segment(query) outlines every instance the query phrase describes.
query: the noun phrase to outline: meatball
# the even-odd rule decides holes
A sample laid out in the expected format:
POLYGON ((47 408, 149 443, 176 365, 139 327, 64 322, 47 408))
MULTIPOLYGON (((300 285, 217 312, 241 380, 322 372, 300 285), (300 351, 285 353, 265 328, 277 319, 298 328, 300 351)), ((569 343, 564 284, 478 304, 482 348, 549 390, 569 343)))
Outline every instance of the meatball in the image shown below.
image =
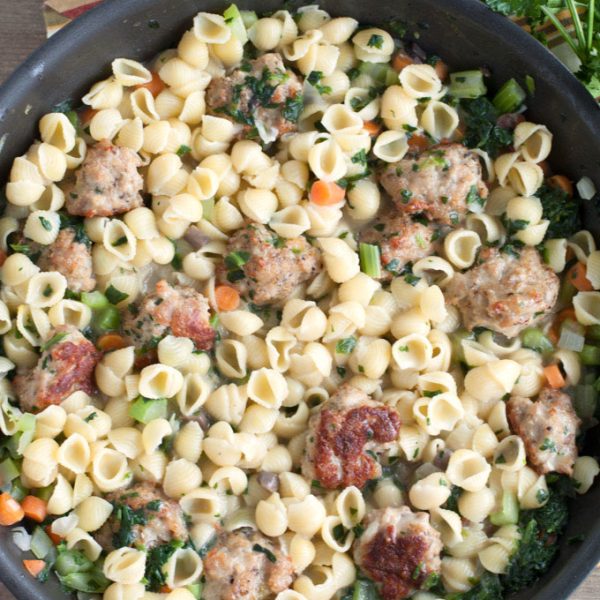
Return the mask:
POLYGON ((86 217, 104 216, 108 217, 124 213, 142 205, 143 201, 139 192, 143 187, 143 180, 137 169, 142 164, 138 154, 129 148, 112 145, 108 140, 102 140, 89 149, 81 167, 76 171, 76 180, 74 188, 66 194, 66 209, 70 214, 86 217))
POLYGON ((512 396, 507 404, 507 415, 512 431, 524 440, 528 460, 539 474, 556 472, 571 476, 577 455, 576 437, 581 423, 573 408, 570 397, 563 392, 546 387, 540 393, 536 402, 524 397, 512 396))
POLYGON ((294 569, 290 558, 283 550, 280 542, 266 537, 249 528, 243 528, 230 532, 224 532, 219 535, 216 545, 209 551, 204 559, 204 573, 205 581, 201 597, 205 600, 260 600, 270 598, 288 588, 293 581, 294 569))
POLYGON ((76 240, 76 234, 73 229, 65 228, 60 231, 57 238, 52 244, 42 247, 41 255, 37 264, 43 271, 58 271, 66 278, 68 287, 71 291, 78 293, 92 291, 97 283, 94 277, 91 252, 87 245, 76 240))
POLYGON ((39 411, 52 404, 58 404, 74 392, 81 391, 92 394, 95 389, 93 376, 94 370, 102 355, 91 342, 72 326, 63 326, 56 329, 42 348, 42 353, 35 368, 19 374, 12 381, 22 409, 26 411, 39 411))
POLYGON ((398 508, 388 508, 371 511, 363 522, 364 531, 354 544, 354 558, 361 571, 375 582, 383 600, 398 600, 409 597, 417 590, 421 589, 431 576, 439 573, 441 566, 440 556, 442 545, 439 533, 429 524, 429 515, 423 512, 413 513, 406 505, 398 508))
POLYGON ((360 237, 361 242, 378 245, 380 252, 380 256, 382 271, 381 278, 386 280, 391 278, 393 274, 399 274, 407 264, 433 254, 435 250, 435 241, 439 235, 438 230, 432 226, 412 219, 395 210, 393 210, 379 218, 376 222, 362 231, 360 237))
POLYGON ((302 85, 294 73, 286 68, 280 55, 276 53, 269 53, 243 64, 241 68, 233 70, 225 76, 212 79, 206 93, 206 104, 209 111, 243 125, 245 135, 254 129, 265 143, 273 142, 284 133, 295 131, 300 113, 303 107, 302 96, 302 85))
POLYGON ((159 340, 166 335, 171 334, 177 337, 186 337, 191 338, 198 350, 211 350, 216 333, 209 323, 210 314, 209 305, 207 299, 193 288, 184 286, 171 286, 163 279, 156 284, 156 292, 146 296, 139 307, 131 306, 123 324, 123 331, 129 338, 131 343, 147 351, 155 348, 159 340))
POLYGON ((470 330, 476 327, 484 327, 503 334, 508 337, 515 337, 520 331, 537 323, 552 309, 556 301, 559 289, 559 279, 551 269, 543 263, 537 250, 530 247, 520 250, 517 255, 509 254, 497 249, 487 247, 480 252, 478 264, 465 273, 456 273, 453 279, 445 290, 446 301, 460 309, 465 326, 470 330))
POLYGON ((482 169, 477 155, 460 144, 441 144, 427 150, 416 156, 409 157, 387 167, 380 176, 380 183, 390 195, 400 211, 407 214, 424 213, 429 219, 450 225, 456 225, 464 219, 470 202, 476 202, 487 197, 488 191, 482 179, 482 169))
POLYGON ((129 488, 110 493, 105 498, 115 506, 112 513, 107 521, 95 535, 96 540, 107 551, 124 546, 132 546, 139 545, 143 546, 148 550, 161 544, 175 540, 186 541, 188 537, 188 532, 182 510, 177 502, 165 496, 161 490, 152 483, 139 483, 129 488))
POLYGON ((252 222, 236 232, 230 237, 224 262, 218 266, 218 279, 231 283, 245 297, 257 305, 273 304, 286 299, 296 286, 312 278, 320 268, 321 264, 319 251, 308 243, 304 237, 289 239, 283 239, 264 225, 252 222))
POLYGON ((352 486, 363 487, 369 480, 381 477, 382 469, 374 455, 386 451, 398 436, 400 425, 399 415, 392 409, 371 399, 363 391, 345 384, 312 416, 309 422, 305 454, 302 465, 302 473, 307 479, 318 482, 321 487, 328 489, 352 486))

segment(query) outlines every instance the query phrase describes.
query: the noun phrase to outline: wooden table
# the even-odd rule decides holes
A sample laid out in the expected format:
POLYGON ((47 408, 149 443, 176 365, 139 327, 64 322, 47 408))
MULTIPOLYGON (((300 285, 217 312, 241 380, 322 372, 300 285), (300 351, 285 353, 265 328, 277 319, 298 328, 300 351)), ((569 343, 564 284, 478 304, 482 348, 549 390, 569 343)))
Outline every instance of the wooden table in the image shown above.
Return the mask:
MULTIPOLYGON (((0 81, 4 80, 23 59, 43 42, 45 35, 41 9, 42 0, 0 0, 0 81)), ((600 600, 600 569, 596 569, 572 596, 570 600, 600 600)), ((15 600, 11 594, 0 583, 0 600, 15 600)))

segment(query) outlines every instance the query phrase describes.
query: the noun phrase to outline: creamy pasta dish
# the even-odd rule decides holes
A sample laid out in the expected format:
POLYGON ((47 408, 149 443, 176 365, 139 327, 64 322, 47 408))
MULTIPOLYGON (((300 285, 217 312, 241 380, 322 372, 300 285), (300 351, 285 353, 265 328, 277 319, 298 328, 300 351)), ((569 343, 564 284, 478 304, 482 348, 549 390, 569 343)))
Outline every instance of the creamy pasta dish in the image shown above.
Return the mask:
POLYGON ((567 498, 587 492, 600 469, 595 457, 585 455, 585 435, 596 422, 600 336, 600 252, 580 221, 579 206, 596 193, 589 178, 574 183, 548 165, 553 133, 527 119, 526 102, 536 82, 511 80, 492 92, 484 68, 457 72, 404 37, 398 23, 376 28, 311 6, 261 17, 232 5, 222 15, 200 12, 177 45, 147 63, 116 57, 109 77, 96 83, 74 107, 66 101, 40 119, 39 138, 12 164, 0 226, 0 487, 0 524, 10 527, 28 574, 43 581, 53 572, 67 591, 105 600, 300 600, 501 599, 535 582, 551 565, 568 518, 567 498))

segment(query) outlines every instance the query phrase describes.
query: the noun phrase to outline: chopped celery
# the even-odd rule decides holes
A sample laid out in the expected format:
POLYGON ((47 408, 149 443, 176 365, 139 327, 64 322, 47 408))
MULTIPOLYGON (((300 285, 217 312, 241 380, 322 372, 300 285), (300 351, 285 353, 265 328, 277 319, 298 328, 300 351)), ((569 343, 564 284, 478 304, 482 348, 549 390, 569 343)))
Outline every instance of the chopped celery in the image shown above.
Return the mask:
POLYGON ((149 399, 139 396, 130 406, 128 415, 137 421, 145 424, 156 418, 165 418, 167 415, 167 399, 149 399))
POLYGON ((580 359, 582 364, 590 366, 596 366, 600 365, 600 347, 593 345, 585 344, 580 352, 580 359))
POLYGON ((27 496, 29 491, 22 483, 20 479, 13 481, 12 487, 10 493, 13 498, 19 502, 23 500, 27 496))
POLYGON ((19 465, 11 458, 7 458, 0 463, 0 483, 4 484, 12 481, 18 477, 20 473, 19 465))
POLYGON ((17 428, 20 433, 16 450, 19 455, 21 455, 32 440, 35 433, 35 424, 36 420, 34 415, 30 413, 25 413, 20 417, 17 428))
POLYGON ((117 330, 120 326, 120 312, 115 306, 109 305, 94 316, 92 323, 95 329, 102 331, 106 331, 117 330))
POLYGON ((248 40, 246 28, 238 7, 234 4, 232 4, 224 11, 223 16, 226 23, 232 30, 232 35, 236 38, 244 45, 248 40))
POLYGON ((468 339, 472 340, 474 337, 473 333, 464 329, 458 329, 450 335, 451 342, 452 346, 452 360, 459 362, 465 362, 464 351, 462 341, 468 339))
POLYGON ((255 11, 245 10, 241 10, 240 13, 243 22, 246 29, 249 29, 258 19, 257 13, 255 11))
POLYGON ((376 600, 380 597, 373 582, 367 579, 357 579, 354 585, 351 600, 376 600))
POLYGON ((108 307, 110 303, 109 302, 105 295, 98 291, 94 291, 89 293, 83 292, 81 295, 81 301, 86 305, 93 310, 99 310, 108 307))
POLYGON ((36 526, 33 532, 31 540, 31 551, 37 559, 45 559, 55 553, 55 548, 53 542, 41 527, 36 526))
POLYGON ((490 520, 494 525, 499 526, 514 524, 518 523, 519 513, 519 505, 515 494, 508 491, 504 491, 502 497, 502 506, 500 511, 490 515, 490 520))
POLYGON ((96 594, 101 593, 107 588, 110 583, 103 574, 101 570, 97 568, 95 568, 88 572, 80 572, 70 573, 59 577, 61 583, 69 589, 81 592, 96 594))
POLYGON ((187 590, 198 600, 200 600, 202 595, 202 590, 203 586, 202 583, 194 583, 196 584, 191 584, 187 586, 187 590))
POLYGON ((462 98, 473 99, 485 95, 487 91, 483 78, 483 74, 481 70, 468 70, 449 74, 451 82, 448 91, 449 95, 458 98, 462 98))
POLYGON ((508 113, 516 111, 522 104, 526 97, 526 93, 513 77, 500 87, 500 89, 494 97, 493 102, 494 106, 500 114, 508 113))
POLYGON ((594 416, 597 404, 598 394, 594 386, 590 384, 580 384, 575 387, 573 406, 578 416, 584 420, 590 419, 594 416))
POLYGON ((557 344, 558 348, 579 352, 583 350, 585 342, 584 332, 584 328, 582 325, 571 319, 567 319, 561 324, 560 336, 557 344))
POLYGON ((366 274, 372 277, 377 278, 381 276, 380 252, 378 246, 364 243, 359 243, 359 253, 361 270, 366 274))
POLYGON ((525 348, 532 349, 542 354, 553 351, 554 349, 553 344, 539 328, 528 328, 523 331, 521 335, 522 343, 525 348))
POLYGON ((59 551, 59 553, 55 563, 55 569, 59 575, 67 575, 70 573, 76 573, 88 571, 93 568, 93 562, 88 559, 82 551, 67 550, 59 551))
POLYGON ((202 207, 202 215, 205 220, 211 221, 213 220, 214 212, 215 202, 214 198, 209 198, 211 199, 201 201, 202 207))
POLYGON ((594 341, 600 341, 600 325, 592 325, 587 327, 586 332, 586 338, 587 338, 594 341))
POLYGON ((358 68, 359 73, 367 75, 372 78, 375 85, 384 85, 388 86, 398 82, 398 73, 385 63, 381 63, 361 62, 358 68))
POLYGON ((38 488, 35 492, 35 496, 45 501, 48 501, 54 490, 54 485, 50 485, 42 488, 38 488))

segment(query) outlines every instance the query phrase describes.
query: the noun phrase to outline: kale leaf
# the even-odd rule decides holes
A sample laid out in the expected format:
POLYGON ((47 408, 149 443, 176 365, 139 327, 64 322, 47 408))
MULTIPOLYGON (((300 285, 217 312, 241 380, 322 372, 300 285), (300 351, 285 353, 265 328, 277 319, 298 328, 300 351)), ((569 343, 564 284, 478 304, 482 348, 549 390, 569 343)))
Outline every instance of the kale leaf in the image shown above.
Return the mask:
POLYGON ((466 126, 464 144, 470 148, 481 148, 494 158, 505 148, 513 143, 513 134, 511 130, 498 126, 497 122, 498 114, 491 101, 483 96, 475 99, 463 99, 460 104, 466 126))
POLYGON ((547 238, 567 238, 581 229, 580 209, 579 202, 576 198, 571 199, 562 189, 545 184, 536 192, 542 204, 543 212, 543 218, 549 220, 550 222, 546 235, 547 238))

